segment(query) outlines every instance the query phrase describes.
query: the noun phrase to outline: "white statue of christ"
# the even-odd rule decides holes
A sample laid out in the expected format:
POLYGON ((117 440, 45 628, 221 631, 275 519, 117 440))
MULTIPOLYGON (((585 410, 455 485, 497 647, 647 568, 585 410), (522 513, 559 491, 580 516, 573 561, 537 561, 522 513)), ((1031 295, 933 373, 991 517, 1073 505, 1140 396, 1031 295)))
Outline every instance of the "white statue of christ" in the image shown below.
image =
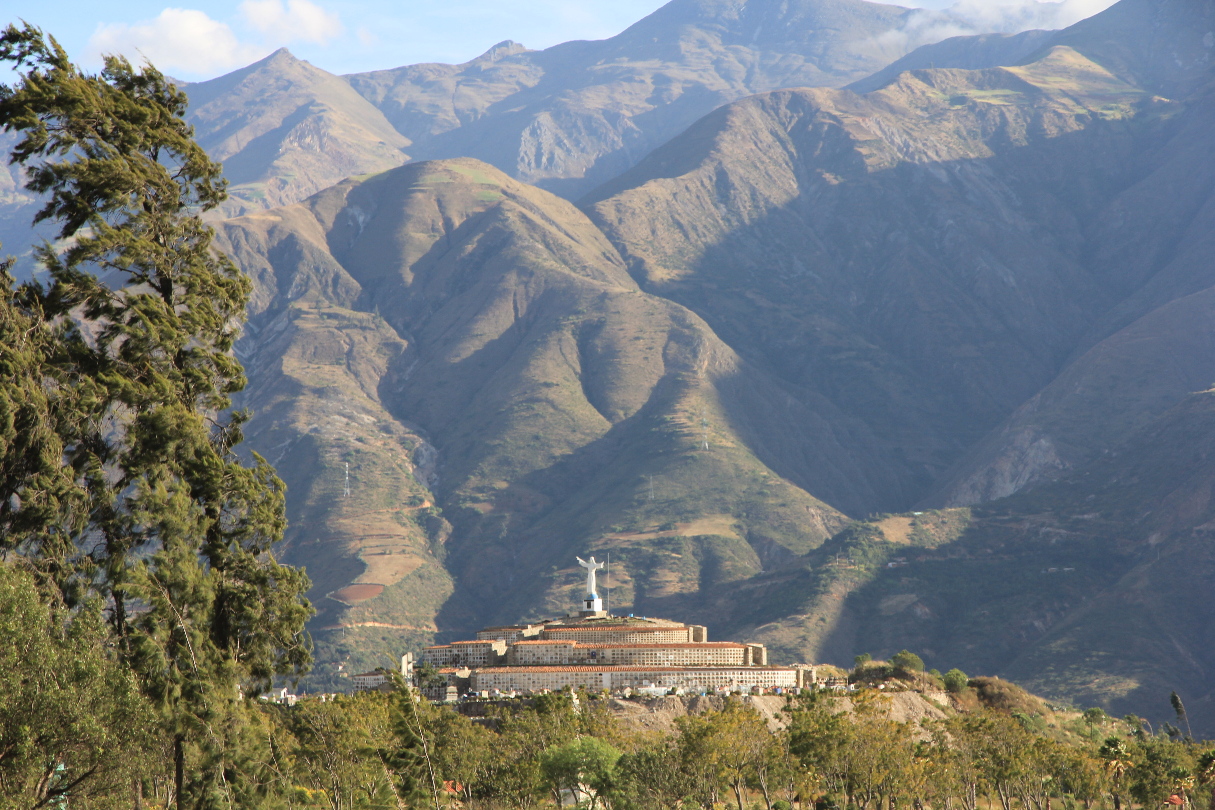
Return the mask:
POLYGON ((588 598, 593 598, 597 597, 596 579, 596 571, 605 567, 605 563, 596 561, 592 555, 588 562, 579 557, 576 558, 580 566, 587 569, 587 594, 588 598))

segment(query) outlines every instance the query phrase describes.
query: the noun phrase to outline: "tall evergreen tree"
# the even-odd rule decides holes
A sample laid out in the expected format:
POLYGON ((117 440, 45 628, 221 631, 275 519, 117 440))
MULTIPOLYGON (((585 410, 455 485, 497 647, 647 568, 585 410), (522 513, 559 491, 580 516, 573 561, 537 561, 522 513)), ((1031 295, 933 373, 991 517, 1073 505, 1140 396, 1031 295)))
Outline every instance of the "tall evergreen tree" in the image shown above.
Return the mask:
POLYGON ((108 57, 100 74, 82 73, 53 39, 29 25, 7 27, 0 37, 0 58, 21 72, 20 83, 0 87, 0 126, 21 136, 9 160, 25 168, 28 188, 46 201, 34 220, 56 222, 63 251, 43 243, 37 256, 49 273, 45 284, 3 285, 4 306, 19 311, 37 333, 55 337, 17 356, 41 401, 24 410, 0 404, 0 429, 14 419, 37 423, 35 455, 19 440, 1 438, 0 538, 6 553, 20 553, 56 587, 69 606, 97 596, 105 601, 119 652, 138 674, 144 691, 160 708, 173 743, 177 806, 229 796, 225 720, 242 690, 259 692, 277 675, 298 676, 311 660, 303 626, 312 609, 302 597, 309 584, 302 571, 277 563, 270 549, 284 531, 284 486, 264 458, 245 465, 235 453, 246 414, 227 412, 246 380, 232 352, 252 284, 230 261, 212 249, 212 231, 199 217, 226 197, 220 166, 207 158, 184 119, 187 97, 153 67, 135 69, 123 58, 108 57), (198 766, 187 776, 187 749, 196 752, 198 766))

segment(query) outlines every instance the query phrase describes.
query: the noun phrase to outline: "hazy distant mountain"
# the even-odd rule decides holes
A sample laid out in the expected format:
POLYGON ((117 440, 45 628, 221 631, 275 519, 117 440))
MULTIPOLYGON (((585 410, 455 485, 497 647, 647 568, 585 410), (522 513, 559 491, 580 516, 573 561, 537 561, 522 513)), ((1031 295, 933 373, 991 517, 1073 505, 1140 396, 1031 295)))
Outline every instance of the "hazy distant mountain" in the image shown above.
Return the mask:
POLYGON ((352 86, 380 108, 397 129, 412 141, 411 154, 420 158, 470 156, 485 160, 518 178, 572 198, 621 172, 712 109, 746 95, 781 87, 840 86, 868 74, 902 55, 900 41, 880 36, 900 27, 910 13, 909 9, 854 0, 674 0, 613 38, 591 42, 569 42, 541 51, 530 51, 506 41, 476 60, 460 65, 419 65, 349 76, 352 86))
POLYGON ((187 119, 195 128, 197 139, 213 159, 223 162, 231 197, 221 210, 229 216, 298 201, 351 175, 383 171, 406 161, 409 141, 393 129, 380 112, 353 91, 344 80, 297 59, 282 49, 254 64, 213 80, 185 86, 191 102, 187 119))
POLYGON ((712 109, 749 94, 785 86, 840 86, 870 73, 902 55, 902 46, 880 36, 900 27, 910 12, 905 8, 851 0, 675 0, 618 35, 603 41, 576 41, 535 52, 508 41, 461 65, 422 64, 337 78, 281 50, 251 66, 210 81, 186 86, 192 102, 189 118, 210 156, 224 162, 233 198, 223 209, 228 215, 295 202, 346 177, 383 171, 407 160, 475 156, 518 178, 571 198, 620 173, 712 109))
POLYGON ((910 70, 945 68, 976 70, 1001 66, 1014 66, 1033 59, 1056 35, 1056 31, 1030 30, 1015 34, 988 34, 952 37, 938 42, 922 46, 878 71, 849 85, 848 89, 861 93, 865 93, 880 89, 895 80, 901 74, 910 70))

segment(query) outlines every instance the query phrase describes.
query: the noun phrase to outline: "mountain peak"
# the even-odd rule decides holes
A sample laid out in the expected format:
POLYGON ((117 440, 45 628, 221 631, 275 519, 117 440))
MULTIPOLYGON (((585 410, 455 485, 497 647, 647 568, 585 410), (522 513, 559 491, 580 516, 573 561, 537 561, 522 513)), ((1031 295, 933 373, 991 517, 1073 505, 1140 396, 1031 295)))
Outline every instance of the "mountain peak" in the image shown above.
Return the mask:
POLYGON ((507 39, 496 44, 481 55, 470 61, 470 63, 485 62, 496 62, 502 59, 521 53, 529 51, 527 47, 520 43, 507 39))
POLYGON ((284 67, 303 63, 303 61, 294 56, 287 47, 281 47, 262 59, 255 62, 247 67, 255 69, 262 67, 284 67))

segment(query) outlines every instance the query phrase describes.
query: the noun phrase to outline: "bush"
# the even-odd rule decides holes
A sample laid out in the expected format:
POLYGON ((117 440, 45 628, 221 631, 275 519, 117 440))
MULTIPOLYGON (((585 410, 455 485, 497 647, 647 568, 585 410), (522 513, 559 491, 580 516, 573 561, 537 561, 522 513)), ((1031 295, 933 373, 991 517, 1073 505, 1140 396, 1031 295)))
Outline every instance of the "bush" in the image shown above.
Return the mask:
POLYGON ((967 687, 969 679, 965 673, 959 669, 953 668, 946 673, 943 677, 944 684, 947 691, 953 693, 960 693, 967 687))
POLYGON ((872 661, 872 656, 868 653, 862 653, 854 657, 854 664, 855 668, 860 669, 866 664, 872 661))
POLYGON ((975 689, 982 704, 987 707, 1010 712, 1019 710, 1027 714, 1036 714, 1041 712, 1043 708, 1040 701, 1015 684, 993 677, 980 676, 973 679, 968 684, 975 689))
POLYGON ((924 662, 919 656, 905 649, 891 657, 891 663, 897 672, 904 674, 918 673, 924 671, 924 662))

